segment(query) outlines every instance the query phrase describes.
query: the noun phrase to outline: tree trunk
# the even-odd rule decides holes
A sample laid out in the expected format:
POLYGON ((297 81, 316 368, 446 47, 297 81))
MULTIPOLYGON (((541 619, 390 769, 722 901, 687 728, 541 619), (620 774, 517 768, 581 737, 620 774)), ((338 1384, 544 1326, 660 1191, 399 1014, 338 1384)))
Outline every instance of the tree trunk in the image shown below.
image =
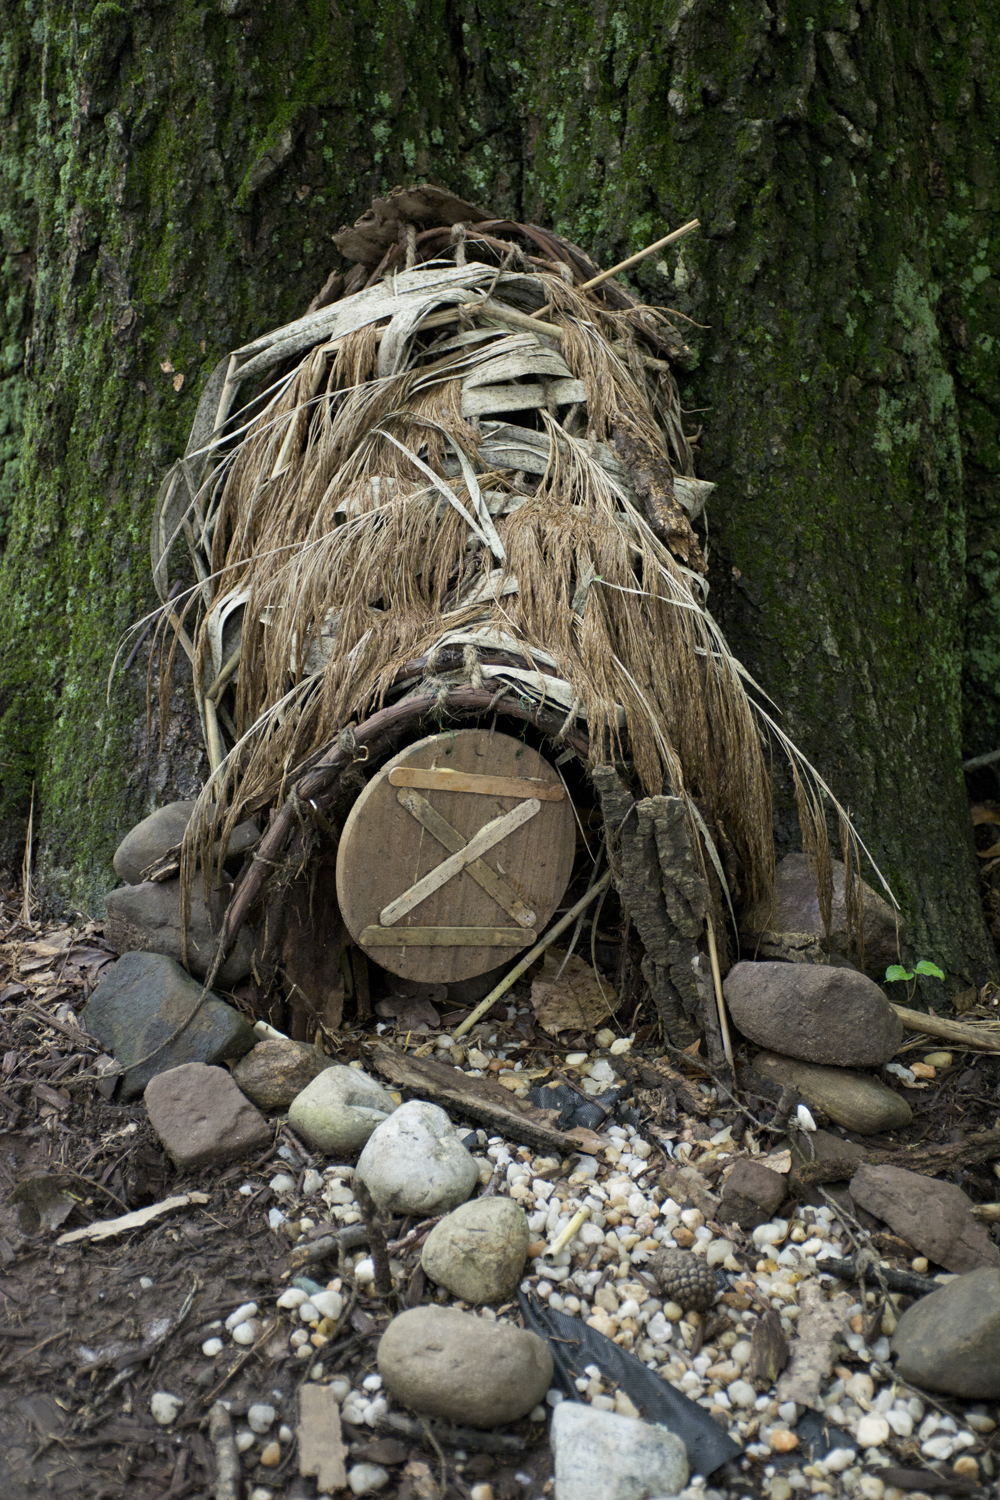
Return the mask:
MULTIPOLYGON (((711 0, 576 7, 464 0, 384 0, 377 5, 136 2, 2 1, 0 197, 5 285, 0 346, 0 729, 0 828, 9 862, 18 860, 32 781, 43 879, 65 901, 93 911, 113 879, 109 857, 122 832, 155 802, 190 792, 206 768, 182 693, 162 752, 147 735, 144 700, 148 640, 104 696, 116 643, 152 604, 146 530, 158 476, 182 447, 200 384, 225 351, 302 311, 338 259, 328 236, 396 181, 434 179, 502 214, 549 223, 608 265, 696 214, 702 231, 635 274, 643 294, 709 326, 690 330, 696 361, 682 393, 704 428, 702 474, 719 482, 710 515, 712 597, 733 648, 784 713, 781 721, 846 803, 905 909, 916 950, 963 978, 981 978, 993 955, 982 924, 961 768, 963 708, 967 754, 1000 746, 1000 610, 988 594, 1000 569, 997 413, 1000 389, 991 355, 1000 317, 990 254, 1000 208, 996 162, 999 17, 967 0, 711 4, 711 0)), ((793 846, 790 796, 778 787, 778 853, 793 846)))

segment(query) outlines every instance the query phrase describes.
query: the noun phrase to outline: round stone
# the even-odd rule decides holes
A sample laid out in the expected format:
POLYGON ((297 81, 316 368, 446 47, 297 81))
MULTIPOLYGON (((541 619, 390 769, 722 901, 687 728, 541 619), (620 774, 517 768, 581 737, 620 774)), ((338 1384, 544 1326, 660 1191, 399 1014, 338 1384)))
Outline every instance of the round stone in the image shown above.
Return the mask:
POLYGON ((427 1415, 478 1428, 493 1428, 521 1418, 543 1399, 552 1382, 553 1362, 546 1342, 533 1333, 506 1323, 489 1321, 451 1308, 424 1306, 409 1310, 391 1320, 378 1346, 378 1367, 388 1393, 403 1405, 427 1415))
POLYGON ((289 1122, 313 1147, 333 1153, 360 1151, 374 1131, 396 1108, 394 1100, 380 1084, 360 1070, 336 1064, 326 1068, 294 1098, 289 1109, 289 1122))
POLYGON ((526 1262, 530 1238, 525 1210, 508 1198, 491 1197, 467 1202, 443 1218, 430 1232, 421 1255, 421 1266, 430 1279, 470 1305, 492 1304, 504 1301, 516 1291, 526 1262))
POLYGON ((150 1411, 155 1421, 160 1425, 168 1426, 173 1422, 184 1403, 181 1397, 162 1391, 157 1391, 150 1400, 150 1411))
POLYGON ((453 1209, 468 1199, 479 1181, 479 1168, 443 1109, 424 1101, 411 1101, 399 1107, 375 1129, 358 1159, 357 1171, 378 1207, 395 1213, 428 1216, 453 1209))

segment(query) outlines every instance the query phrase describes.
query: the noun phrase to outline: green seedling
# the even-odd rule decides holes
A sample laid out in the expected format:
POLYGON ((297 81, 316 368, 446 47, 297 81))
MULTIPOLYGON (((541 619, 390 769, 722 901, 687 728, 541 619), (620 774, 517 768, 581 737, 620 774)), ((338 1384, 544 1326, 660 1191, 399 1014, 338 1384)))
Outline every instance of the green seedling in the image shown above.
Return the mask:
POLYGON ((912 1001, 915 995, 916 981, 917 976, 926 976, 944 980, 946 976, 940 968, 928 960, 919 960, 912 971, 900 965, 891 965, 886 969, 885 978, 887 982, 907 982, 907 1001, 912 1001))

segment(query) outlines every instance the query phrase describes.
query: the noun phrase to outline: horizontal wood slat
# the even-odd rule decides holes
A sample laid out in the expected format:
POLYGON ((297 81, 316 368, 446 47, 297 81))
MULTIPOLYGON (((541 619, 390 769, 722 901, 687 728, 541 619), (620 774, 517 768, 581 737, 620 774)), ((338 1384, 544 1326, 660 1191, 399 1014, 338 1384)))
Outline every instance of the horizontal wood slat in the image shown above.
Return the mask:
POLYGON ((362 930, 359 940, 363 947, 495 947, 514 948, 525 947, 533 941, 534 934, 521 928, 456 927, 392 927, 370 926, 362 930))
POLYGON ((447 769, 425 769, 400 765, 389 772, 389 782, 394 786, 521 798, 533 797, 545 801, 560 801, 566 796, 561 782, 550 782, 539 779, 515 778, 452 771, 447 769))

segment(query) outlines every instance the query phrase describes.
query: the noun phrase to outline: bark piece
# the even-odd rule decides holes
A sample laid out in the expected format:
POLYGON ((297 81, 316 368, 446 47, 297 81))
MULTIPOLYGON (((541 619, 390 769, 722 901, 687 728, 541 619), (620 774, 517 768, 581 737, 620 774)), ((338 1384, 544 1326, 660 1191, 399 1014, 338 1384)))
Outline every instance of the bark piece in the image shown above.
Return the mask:
POLYGON ((846 1326, 852 1298, 848 1292, 835 1292, 827 1302, 819 1281, 809 1279, 800 1284, 797 1335, 791 1347, 791 1362, 778 1383, 776 1397, 778 1403, 792 1400, 821 1411, 820 1389, 833 1367, 833 1340, 846 1326))
POLYGON ((542 1110, 519 1098, 492 1080, 468 1077, 450 1065, 404 1055, 385 1045, 376 1046, 372 1061, 379 1072, 396 1084, 456 1112, 495 1133, 502 1134, 528 1145, 557 1151, 564 1155, 577 1151, 596 1153, 604 1149, 600 1138, 582 1127, 566 1133, 555 1128, 550 1123, 556 1112, 542 1110))
POLYGON ((699 1018, 712 980, 701 974, 697 941, 703 931, 711 899, 689 843, 685 805, 680 798, 661 796, 634 801, 612 767, 595 767, 592 774, 602 805, 616 887, 646 950, 641 967, 666 1035, 673 1046, 686 1047, 700 1035, 699 1018))
POLYGON ((1000 1251, 992 1241, 986 1228, 973 1217, 971 1199, 957 1186, 892 1166, 866 1165, 860 1167, 850 1181, 850 1192, 855 1201, 888 1225, 923 1254, 949 1271, 960 1274, 984 1267, 1000 1267, 1000 1251))
POLYGON ((157 1203, 114 1219, 101 1221, 63 1235, 56 1241, 57 1247, 85 1240, 99 1240, 135 1230, 167 1213, 192 1204, 204 1204, 210 1201, 208 1195, 200 1192, 176 1195, 157 1203))
POLYGON ((306 1383, 299 1391, 299 1419, 296 1429, 299 1453, 299 1473, 304 1477, 315 1477, 319 1493, 329 1493, 346 1487, 347 1481, 344 1459, 348 1451, 341 1438, 340 1409, 334 1393, 329 1387, 306 1383))
POLYGON ((746 1372, 747 1378, 760 1390, 769 1389, 775 1382, 789 1360, 789 1347, 781 1326, 780 1315, 772 1309, 758 1320, 751 1338, 751 1355, 746 1372))
POLYGON ((903 1040, 904 1029, 879 987, 864 975, 847 968, 768 962, 739 962, 724 980, 724 993, 734 1024, 755 1044, 815 1064, 848 1067, 880 1066, 891 1059, 903 1040))

